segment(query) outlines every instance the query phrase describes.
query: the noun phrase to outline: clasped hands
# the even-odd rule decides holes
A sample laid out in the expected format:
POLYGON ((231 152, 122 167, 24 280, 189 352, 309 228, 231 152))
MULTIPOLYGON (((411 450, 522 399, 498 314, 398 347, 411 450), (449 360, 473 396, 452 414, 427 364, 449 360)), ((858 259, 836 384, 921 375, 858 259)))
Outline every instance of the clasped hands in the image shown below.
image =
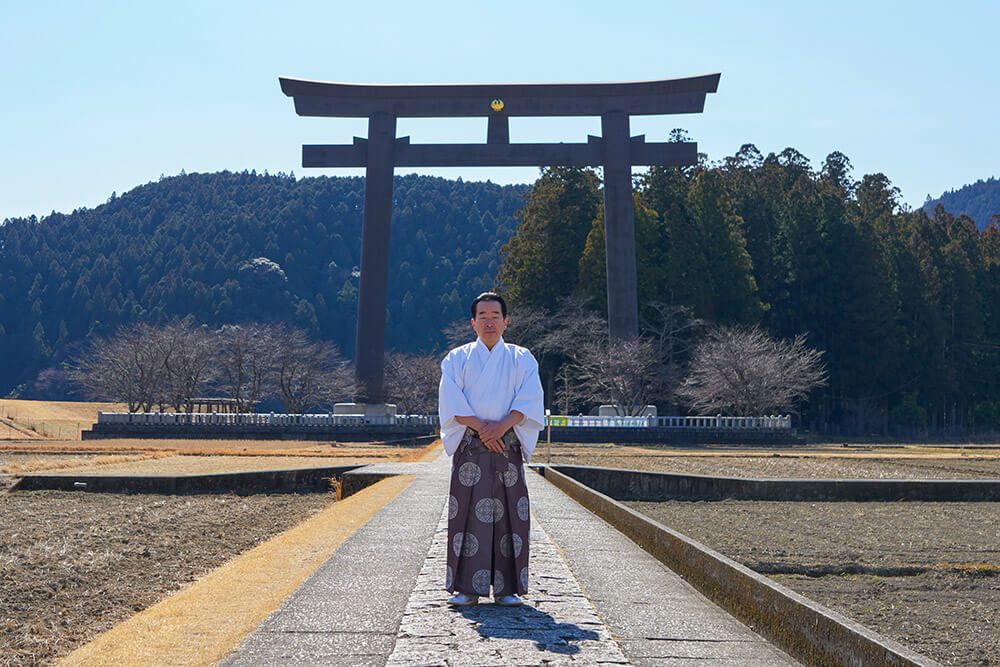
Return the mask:
POLYGON ((503 422, 497 422, 486 420, 479 420, 480 424, 474 428, 477 432, 479 438, 490 451, 498 454, 504 452, 504 444, 502 439, 508 428, 503 422))
POLYGON ((519 411, 513 410, 502 420, 498 421, 486 420, 473 416, 456 416, 455 420, 464 426, 473 429, 489 451, 500 454, 504 452, 504 444, 502 440, 505 433, 524 419, 524 415, 519 411))

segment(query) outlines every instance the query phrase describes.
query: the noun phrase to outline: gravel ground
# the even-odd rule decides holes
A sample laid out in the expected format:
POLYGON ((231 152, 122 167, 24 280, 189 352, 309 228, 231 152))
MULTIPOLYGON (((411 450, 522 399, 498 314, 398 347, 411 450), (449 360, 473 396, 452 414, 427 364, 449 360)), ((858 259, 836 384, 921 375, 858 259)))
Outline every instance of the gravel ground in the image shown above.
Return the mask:
POLYGON ((716 502, 632 502, 626 504, 809 597, 948 665, 1000 665, 1000 503, 940 503, 918 502, 883 503, 726 501, 716 502))
POLYGON ((866 479, 1000 479, 1000 458, 995 456, 915 457, 901 457, 830 454, 805 456, 785 453, 754 456, 745 456, 722 453, 710 456, 674 456, 655 453, 632 453, 625 448, 602 451, 572 450, 553 454, 552 463, 601 466, 651 471, 753 478, 831 478, 866 479))
POLYGON ((328 505, 332 497, 326 494, 257 496, 171 496, 34 492, 0 494, 0 619, 0 665, 47 665, 110 627, 154 603, 235 556, 281 532, 328 505))

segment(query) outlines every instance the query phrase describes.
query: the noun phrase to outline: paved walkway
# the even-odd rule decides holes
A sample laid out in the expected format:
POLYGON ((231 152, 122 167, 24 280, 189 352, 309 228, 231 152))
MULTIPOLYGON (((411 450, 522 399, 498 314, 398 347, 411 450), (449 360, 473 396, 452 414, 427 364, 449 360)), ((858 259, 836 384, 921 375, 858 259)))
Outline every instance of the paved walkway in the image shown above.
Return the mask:
POLYGON ((528 605, 513 609, 484 604, 462 610, 448 607, 442 587, 446 548, 445 506, 450 459, 443 455, 432 463, 373 466, 369 469, 416 473, 415 481, 348 541, 293 595, 228 657, 224 665, 611 665, 780 665, 796 663, 711 603, 647 553, 534 473, 527 473, 533 513, 528 605))

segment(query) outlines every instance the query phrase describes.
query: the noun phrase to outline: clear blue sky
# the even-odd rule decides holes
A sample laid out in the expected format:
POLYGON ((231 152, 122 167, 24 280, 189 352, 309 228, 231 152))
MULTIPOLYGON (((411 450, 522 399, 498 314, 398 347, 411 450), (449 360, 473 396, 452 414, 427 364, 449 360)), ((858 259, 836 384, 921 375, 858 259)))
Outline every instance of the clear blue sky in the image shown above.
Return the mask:
MULTIPOLYGON (((309 175, 358 173, 344 170, 304 170, 300 165, 300 144, 347 142, 366 131, 363 121, 299 118, 277 84, 278 75, 350 82, 535 82, 643 80, 722 72, 721 84, 701 115, 633 119, 633 132, 661 141, 673 127, 685 127, 711 159, 726 157, 750 141, 765 153, 793 146, 817 164, 831 151, 840 149, 852 160, 856 175, 883 171, 914 207, 931 195, 1000 173, 1000 75, 996 45, 1000 5, 996 0, 941 2, 666 2, 477 2, 223 2, 20 2, 5 0, 0 18, 0 218, 91 207, 145 182, 180 172, 253 169, 309 175)), ((587 133, 600 134, 597 119, 512 120, 512 140, 584 141, 587 133)), ((400 121, 399 132, 419 141, 484 141, 486 120, 400 121)), ((427 170, 423 172, 508 183, 534 181, 537 169, 480 169, 427 170)))

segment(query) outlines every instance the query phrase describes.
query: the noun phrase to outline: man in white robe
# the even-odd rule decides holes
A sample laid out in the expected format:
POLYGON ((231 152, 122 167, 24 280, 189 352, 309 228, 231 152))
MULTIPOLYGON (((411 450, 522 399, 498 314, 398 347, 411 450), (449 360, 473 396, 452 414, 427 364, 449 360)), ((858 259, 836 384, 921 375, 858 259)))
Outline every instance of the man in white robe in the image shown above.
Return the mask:
POLYGON ((449 553, 444 587, 455 595, 448 600, 453 605, 477 604, 479 596, 492 592, 498 605, 516 606, 527 589, 530 518, 523 463, 529 461, 544 423, 543 393, 536 360, 526 348, 504 342, 502 335, 508 323, 506 304, 498 294, 487 292, 474 299, 470 312, 477 341, 452 349, 442 362, 442 375, 439 391, 439 406, 442 441, 446 452, 453 457, 448 530, 449 553))

